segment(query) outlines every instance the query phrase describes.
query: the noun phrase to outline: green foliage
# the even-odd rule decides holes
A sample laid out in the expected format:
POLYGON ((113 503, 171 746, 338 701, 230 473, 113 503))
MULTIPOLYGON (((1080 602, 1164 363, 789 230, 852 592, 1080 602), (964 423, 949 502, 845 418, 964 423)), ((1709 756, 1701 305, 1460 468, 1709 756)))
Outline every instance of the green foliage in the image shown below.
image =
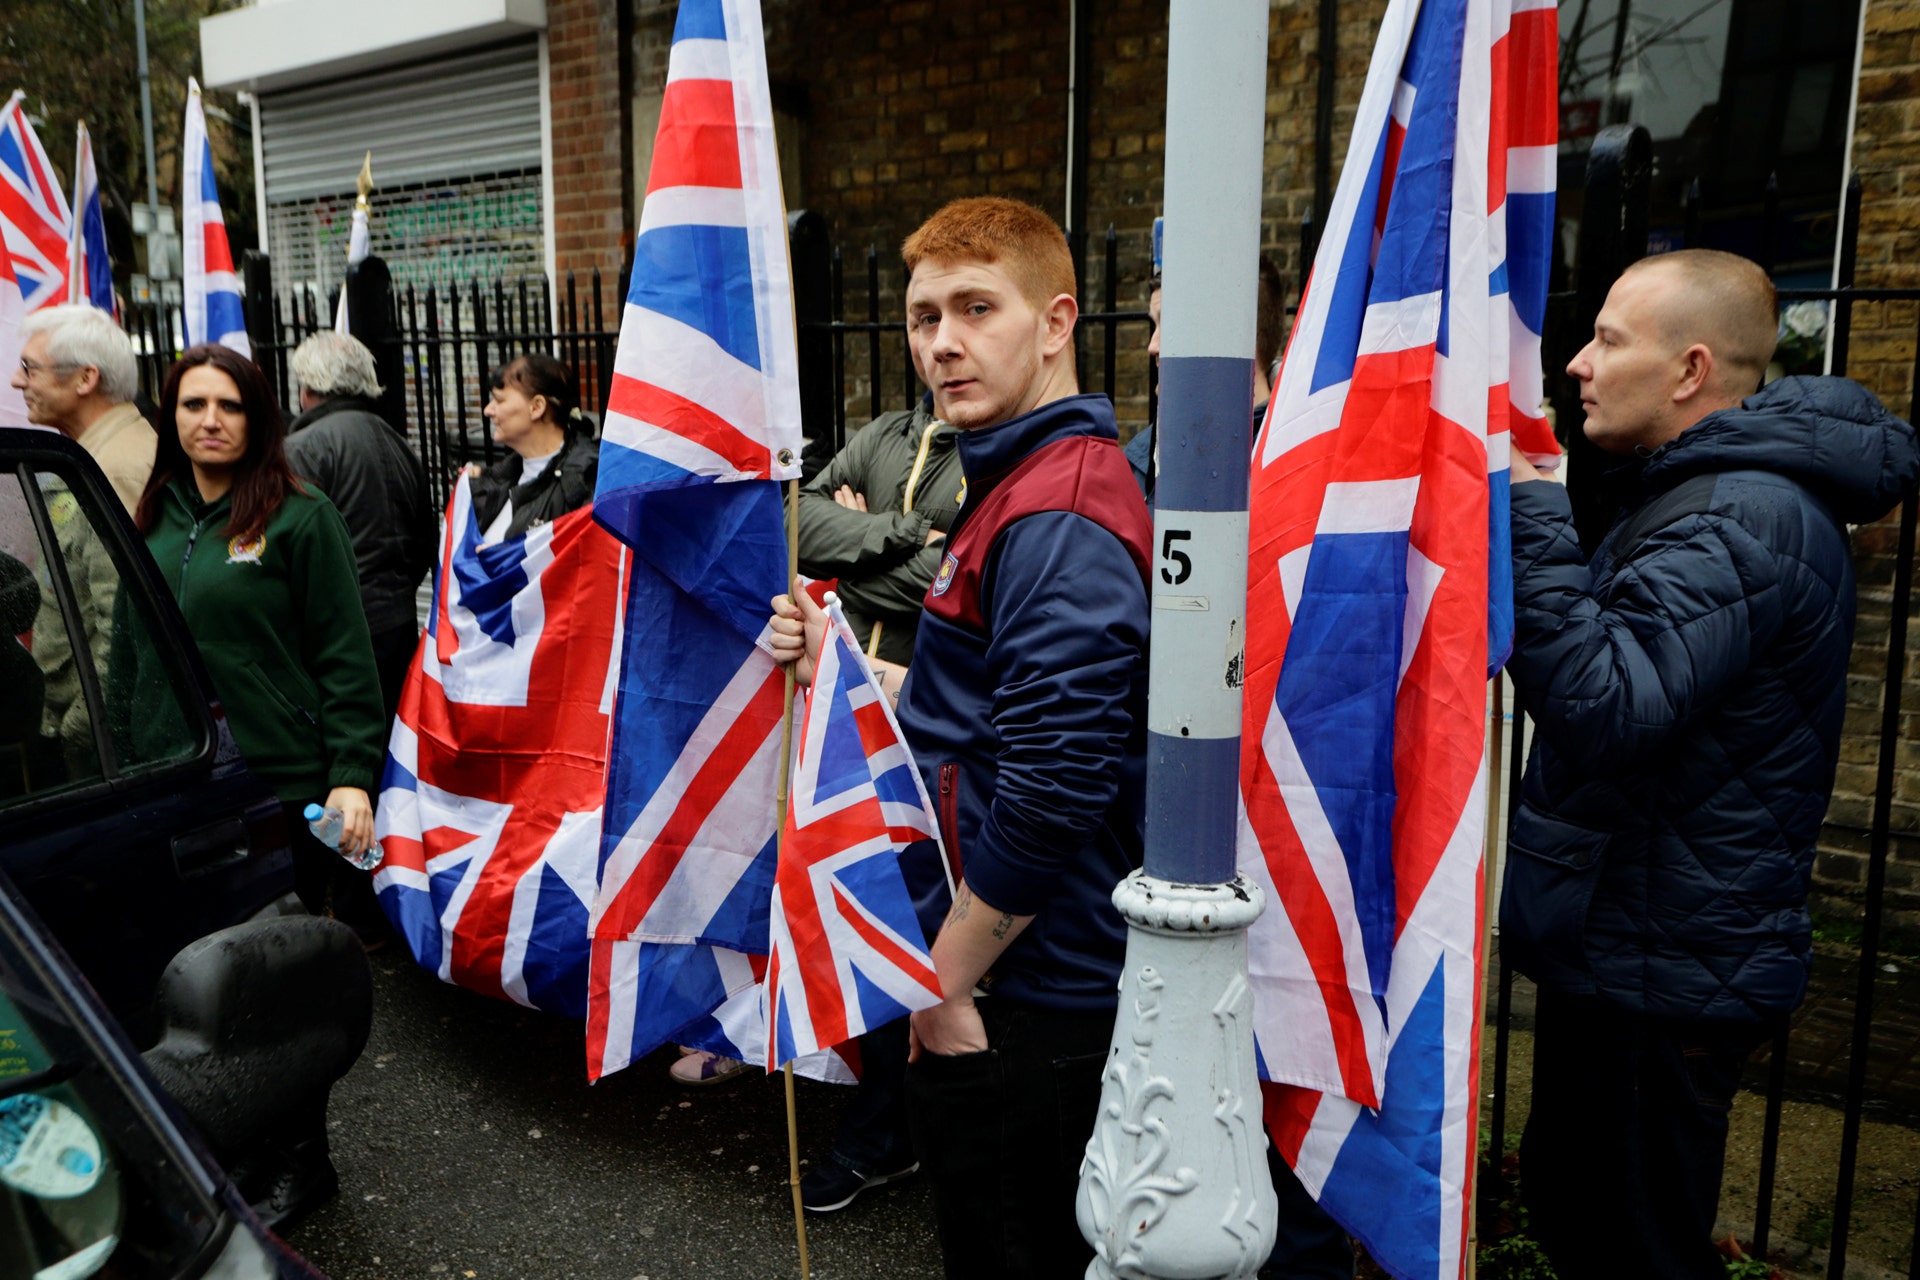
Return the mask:
POLYGON ((1479 1243, 1476 1255, 1476 1275, 1482 1280, 1557 1280, 1544 1251, 1528 1232, 1528 1214, 1519 1189, 1519 1161, 1512 1149, 1517 1146, 1518 1134, 1509 1134, 1505 1145, 1510 1148, 1497 1162, 1483 1149, 1479 1165, 1479 1243))
POLYGON ((1834 1223, 1834 1214, 1831 1206, 1817 1206, 1809 1210, 1794 1233, 1797 1238, 1816 1249, 1826 1248, 1830 1244, 1834 1223))
POLYGON ((1555 1280, 1555 1274, 1539 1245, 1527 1235, 1514 1233, 1490 1245, 1484 1244, 1478 1249, 1476 1274, 1483 1280, 1555 1280))
POLYGON ((1811 917, 1813 941, 1858 949, 1865 929, 1861 921, 1850 919, 1845 919, 1819 912, 1812 912, 1811 917))
POLYGON ((1726 1259, 1725 1264, 1728 1280, 1770 1280, 1774 1274, 1774 1269, 1771 1264, 1762 1260, 1749 1257, 1736 1259, 1726 1259))
MULTIPOLYGON (((5 0, 0 30, 0 103, 17 88, 26 90, 26 110, 70 197, 77 122, 87 123, 100 176, 116 278, 123 280, 131 270, 130 204, 147 199, 133 0, 5 0)), ((199 74, 199 26, 202 16, 237 6, 238 0, 145 0, 157 180, 161 202, 178 206, 178 160, 188 76, 199 74)), ((250 110, 229 92, 207 92, 205 100, 222 206, 236 254, 256 241, 250 110)))

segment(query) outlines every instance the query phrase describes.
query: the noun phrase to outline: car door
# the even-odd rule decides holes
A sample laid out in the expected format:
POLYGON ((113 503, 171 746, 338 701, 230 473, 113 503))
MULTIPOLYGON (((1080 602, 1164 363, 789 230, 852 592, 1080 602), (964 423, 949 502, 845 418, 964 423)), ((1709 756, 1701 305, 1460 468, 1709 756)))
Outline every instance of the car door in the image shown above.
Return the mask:
POLYGON ((0 430, 0 862, 139 1044, 149 1037, 148 1005, 160 973, 179 949, 200 936, 250 917, 292 889, 283 814, 269 789, 247 772, 181 618, 123 508, 86 452, 55 433, 0 430))
POLYGON ((230 1280, 324 1280, 323 1276, 264 1230, 119 1033, 0 871, 0 1275, 45 1280, 180 1280, 189 1276, 230 1280))

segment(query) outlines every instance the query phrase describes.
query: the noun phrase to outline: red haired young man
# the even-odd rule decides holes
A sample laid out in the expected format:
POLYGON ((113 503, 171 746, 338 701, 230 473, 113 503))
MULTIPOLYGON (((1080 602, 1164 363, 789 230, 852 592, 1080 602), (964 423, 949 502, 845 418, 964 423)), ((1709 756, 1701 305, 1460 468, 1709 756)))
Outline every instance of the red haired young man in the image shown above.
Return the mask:
MULTIPOLYGON (((907 323, 913 355, 939 418, 957 427, 968 492, 928 598, 909 669, 876 663, 940 816, 944 840, 962 883, 939 929, 931 950, 947 1000, 915 1015, 908 1092, 918 1155, 933 1182, 947 1276, 1056 1277, 1081 1274, 1092 1255, 1073 1219, 1078 1166, 1095 1122, 1126 934, 1109 894, 1141 858, 1151 523, 1120 448, 1111 406, 1103 396, 1079 394, 1073 363, 1076 277, 1063 234, 1042 212, 1010 199, 976 198, 950 203, 905 241, 907 323)), ((775 649, 808 680, 824 626, 810 601, 776 600, 775 649)), ((922 903, 941 897, 931 858, 908 856, 909 874, 926 880, 922 903)))

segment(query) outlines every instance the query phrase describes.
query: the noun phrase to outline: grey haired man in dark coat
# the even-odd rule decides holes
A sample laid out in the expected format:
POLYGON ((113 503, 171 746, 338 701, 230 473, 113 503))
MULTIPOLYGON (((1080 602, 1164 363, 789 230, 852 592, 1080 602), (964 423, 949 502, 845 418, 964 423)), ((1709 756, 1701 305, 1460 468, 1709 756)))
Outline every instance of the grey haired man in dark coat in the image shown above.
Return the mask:
POLYGON ((1618 1275, 1717 1278, 1725 1273, 1712 1241, 1731 1103, 1746 1056, 1780 1025, 1805 994, 1811 946, 1806 899, 1815 844, 1834 778, 1856 601, 1847 525, 1882 517, 1920 471, 1914 432, 1856 383, 1840 378, 1784 378, 1756 391, 1773 352, 1778 312, 1773 286, 1757 265, 1729 254, 1693 249, 1638 262, 1617 281, 1570 373, 1580 381, 1587 436, 1623 462, 1601 479, 1619 502, 1619 516, 1591 558, 1580 549, 1566 495, 1513 451, 1512 525, 1516 631, 1509 671, 1537 732, 1510 838, 1500 917, 1502 949, 1539 984, 1532 1107, 1521 1149, 1522 1184, 1534 1229, 1562 1280, 1618 1275))
POLYGON ((290 368, 300 386, 302 412, 290 425, 284 451, 297 475, 314 483, 340 510, 353 542, 363 604, 372 636, 387 716, 391 721, 420 633, 415 600, 417 588, 434 561, 437 535, 422 465, 402 436, 379 415, 377 399, 382 394, 372 353, 353 336, 323 330, 306 338, 290 357, 290 368))

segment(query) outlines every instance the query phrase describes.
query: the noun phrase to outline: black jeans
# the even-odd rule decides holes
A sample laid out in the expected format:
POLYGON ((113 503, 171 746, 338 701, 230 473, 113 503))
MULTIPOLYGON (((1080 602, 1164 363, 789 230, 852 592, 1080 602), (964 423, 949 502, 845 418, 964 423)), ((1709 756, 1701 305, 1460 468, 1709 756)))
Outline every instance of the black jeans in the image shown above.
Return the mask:
POLYGON ((987 997, 979 1002, 990 1048, 982 1052, 948 1057, 925 1054, 907 1070, 907 1095, 915 1147, 933 1189, 945 1271, 950 1280, 1060 1280, 1082 1276, 1094 1253, 1079 1233, 1074 1206, 1079 1167, 1098 1114, 1102 1072, 1113 1028, 1114 1012, 1064 1012, 1026 1007, 987 997))
POLYGON ((1354 1280, 1355 1256, 1351 1240, 1343 1228, 1312 1198, 1269 1139, 1266 1159, 1277 1196, 1276 1238, 1273 1250, 1259 1274, 1265 1280, 1354 1280))
POLYGON ((830 1158, 865 1177, 898 1172, 913 1162, 913 1147, 907 1113, 906 1083, 909 1025, 907 1018, 899 1018, 859 1037, 861 1079, 842 1114, 830 1158))
POLYGON ((1766 1025, 1667 1021, 1633 1014, 1603 1000, 1541 988, 1536 1013, 1532 1103, 1520 1150, 1520 1179, 1532 1229, 1561 1280, 1630 1276, 1659 1280, 1724 1280, 1724 1264, 1711 1240, 1721 1186, 1730 1109, 1746 1057, 1776 1029, 1766 1025))

